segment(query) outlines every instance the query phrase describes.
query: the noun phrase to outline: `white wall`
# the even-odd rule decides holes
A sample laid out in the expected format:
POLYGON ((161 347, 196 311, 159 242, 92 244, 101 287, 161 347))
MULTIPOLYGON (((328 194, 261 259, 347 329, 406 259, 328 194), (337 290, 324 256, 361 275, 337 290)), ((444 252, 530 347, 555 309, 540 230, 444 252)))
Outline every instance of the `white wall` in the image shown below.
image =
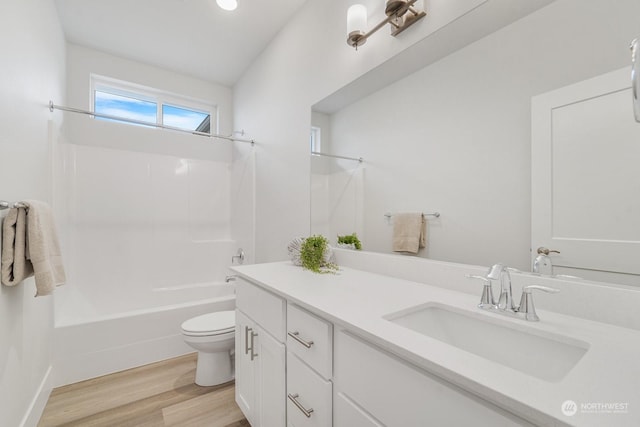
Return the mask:
MULTIPOLYGON (((49 126, 55 135, 61 116, 57 113, 51 114, 46 107, 50 99, 64 100, 65 68, 65 44, 53 1, 24 0, 4 2, 0 16, 0 50, 2 54, 2 65, 0 69, 0 186, 2 190, 0 198, 11 201, 32 198, 51 202, 49 126)), ((53 308, 53 296, 34 298, 35 286, 32 278, 13 288, 0 286, 0 426, 36 425, 51 388, 49 372, 52 352, 53 308)))
MULTIPOLYGON (((499 260, 520 268, 528 268, 530 231, 530 96, 615 69, 629 63, 628 41, 640 33, 639 2, 631 0, 613 2, 558 0, 549 6, 429 66, 365 101, 367 112, 345 111, 341 123, 333 123, 332 149, 338 151, 336 138, 347 131, 346 121, 361 125, 347 137, 349 142, 339 154, 365 157, 367 164, 365 202, 375 204, 372 221, 384 226, 383 211, 413 209, 442 211, 442 220, 431 224, 429 257, 486 265, 499 260), (389 192, 382 169, 402 177, 401 183, 410 187, 411 196, 383 202, 376 192, 389 192)), ((345 52, 342 29, 327 22, 341 23, 348 3, 311 0, 252 66, 235 88, 235 121, 253 129, 265 143, 258 148, 257 231, 257 251, 259 261, 285 258, 284 248, 291 237, 308 233, 309 165, 306 155, 310 105, 402 50, 411 47, 412 41, 388 38, 371 40, 357 52, 345 52)), ((388 229, 377 229, 366 236, 381 249, 388 229)), ((412 37, 425 37, 430 33, 419 26, 406 32, 412 37)), ((439 16, 433 6, 430 16, 439 16)))
POLYGON ((367 163, 365 209, 367 216, 363 240, 368 251, 390 252, 392 226, 383 219, 385 211, 439 211, 443 215, 438 219, 429 218, 428 247, 419 254, 427 258, 489 266, 498 261, 523 269, 529 268, 530 226, 530 101, 532 96, 624 66, 629 63, 629 41, 640 33, 640 2, 630 0, 613 2, 561 0, 489 36, 334 114, 332 122, 334 150, 363 156, 367 163))
POLYGON ((216 283, 222 283, 236 245, 231 236, 230 199, 230 162, 198 159, 66 143, 60 146, 66 168, 57 193, 66 209, 65 254, 67 277, 67 285, 58 290, 55 300, 56 327, 64 324, 85 322, 109 315, 179 303, 196 301, 216 292, 216 283))
MULTIPOLYGON (((219 133, 227 135, 232 132, 232 96, 230 88, 145 64, 76 45, 67 44, 67 100, 68 106, 90 111, 90 77, 92 73, 141 85, 167 92, 201 100, 217 105, 218 113, 219 133)), ((65 113, 65 123, 64 134, 68 141, 75 144, 96 145, 111 148, 213 160, 231 160, 232 144, 226 141, 173 132, 90 119, 86 116, 65 113)))
MULTIPOLYGON (((81 321, 85 315, 98 316, 166 304, 165 298, 160 296, 163 289, 192 286, 221 281, 228 272, 226 268, 237 248, 231 237, 233 142, 183 133, 98 120, 85 115, 64 112, 65 123, 56 184, 58 212, 64 220, 63 247, 69 255, 69 284, 56 301, 56 322, 69 323, 81 321)), ((95 74, 144 86, 217 106, 218 129, 212 129, 213 133, 231 134, 231 89, 191 77, 76 45, 68 45, 67 68, 68 106, 90 111, 90 75, 95 74)))
MULTIPOLYGON (((432 18, 417 25, 397 38, 390 37, 382 30, 357 52, 346 44, 346 12, 351 3, 340 0, 309 0, 250 67, 234 88, 234 122, 237 128, 243 128, 259 141, 256 147, 256 262, 286 259, 286 245, 293 237, 309 235, 310 180, 309 147, 310 110, 312 104, 424 39, 428 35, 437 34, 440 41, 448 46, 465 42, 467 34, 458 40, 446 39, 440 31, 448 23, 482 3, 480 0, 430 1, 432 18)), ((378 1, 365 1, 370 7, 370 16, 382 16, 382 3, 378 1)), ((436 44, 434 51, 425 56, 431 60, 442 53, 436 44)), ((389 73, 394 73, 393 64, 389 73)))
POLYGON ((311 156, 311 201, 310 205, 311 215, 310 234, 321 234, 327 237, 334 246, 337 242, 337 236, 355 233, 362 238, 365 215, 364 208, 364 176, 366 172, 366 167, 357 161, 318 156, 311 156))

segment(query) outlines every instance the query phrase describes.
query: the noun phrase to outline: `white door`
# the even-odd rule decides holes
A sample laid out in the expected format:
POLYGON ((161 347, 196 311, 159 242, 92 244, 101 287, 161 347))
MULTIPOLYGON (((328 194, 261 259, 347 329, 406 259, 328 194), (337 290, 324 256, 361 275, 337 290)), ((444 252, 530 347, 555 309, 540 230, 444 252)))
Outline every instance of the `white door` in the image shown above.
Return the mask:
POLYGON ((236 309, 235 348, 235 392, 236 402, 251 425, 255 425, 256 387, 255 388, 256 364, 251 360, 250 353, 251 334, 255 327, 252 321, 245 316, 241 311, 236 309))
POLYGON ((534 97, 532 104, 532 260, 536 255, 537 247, 559 250, 560 254, 552 256, 555 273, 573 274, 589 279, 640 285, 640 125, 634 121, 629 67, 534 97))
POLYGON ((256 385, 259 402, 257 406, 257 423, 252 425, 261 427, 284 426, 286 421, 285 402, 285 345, 279 342, 260 327, 257 327, 257 334, 255 344, 255 361, 257 365, 257 378, 256 385))

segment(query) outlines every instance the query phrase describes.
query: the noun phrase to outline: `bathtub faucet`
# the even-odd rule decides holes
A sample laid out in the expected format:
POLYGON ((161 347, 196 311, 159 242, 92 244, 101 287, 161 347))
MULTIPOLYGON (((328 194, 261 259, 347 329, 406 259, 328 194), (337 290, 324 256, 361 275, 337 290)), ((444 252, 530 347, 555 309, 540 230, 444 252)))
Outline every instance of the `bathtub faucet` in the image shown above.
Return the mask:
POLYGON ((229 275, 225 277, 225 283, 230 283, 228 282, 234 281, 236 280, 238 276, 236 275, 229 275))

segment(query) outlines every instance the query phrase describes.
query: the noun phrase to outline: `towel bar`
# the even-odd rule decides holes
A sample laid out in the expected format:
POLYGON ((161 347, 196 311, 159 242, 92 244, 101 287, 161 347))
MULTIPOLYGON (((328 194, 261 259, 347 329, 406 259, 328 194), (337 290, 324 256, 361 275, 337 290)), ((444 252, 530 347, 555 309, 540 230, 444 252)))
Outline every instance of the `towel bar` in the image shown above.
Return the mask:
MULTIPOLYGON (((421 213, 425 216, 433 216, 437 218, 440 217, 441 214, 438 212, 434 212, 430 213, 421 213)), ((388 219, 389 219, 394 215, 391 213, 385 213, 384 216, 388 219)))
POLYGON ((0 210, 4 210, 13 207, 17 208, 22 207, 27 207, 22 204, 23 203, 17 202, 12 204, 9 202, 2 200, 0 200, 0 210))

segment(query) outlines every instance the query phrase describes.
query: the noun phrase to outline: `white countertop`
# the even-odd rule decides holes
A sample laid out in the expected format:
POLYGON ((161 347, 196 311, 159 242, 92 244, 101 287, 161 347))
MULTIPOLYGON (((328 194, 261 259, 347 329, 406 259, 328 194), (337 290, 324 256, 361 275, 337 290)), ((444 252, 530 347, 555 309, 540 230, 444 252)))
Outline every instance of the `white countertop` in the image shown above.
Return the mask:
POLYGON ((538 309, 541 322, 529 322, 483 311, 476 308, 481 290, 478 285, 478 296, 471 295, 434 286, 343 267, 337 274, 316 274, 287 262, 273 263, 231 267, 235 272, 254 283, 360 336, 374 344, 431 373, 441 377, 533 423, 546 426, 563 425, 610 427, 625 426, 640 426, 640 331, 573 317, 538 309), (564 336, 588 343, 590 347, 586 353, 566 376, 557 382, 549 382, 523 373, 385 320, 383 316, 405 309, 431 302, 439 303, 513 323, 518 328, 526 328, 564 336), (578 411, 573 417, 562 414, 561 405, 568 399, 578 404, 578 411), (623 413, 607 413, 607 409, 600 405, 616 403, 623 413))

